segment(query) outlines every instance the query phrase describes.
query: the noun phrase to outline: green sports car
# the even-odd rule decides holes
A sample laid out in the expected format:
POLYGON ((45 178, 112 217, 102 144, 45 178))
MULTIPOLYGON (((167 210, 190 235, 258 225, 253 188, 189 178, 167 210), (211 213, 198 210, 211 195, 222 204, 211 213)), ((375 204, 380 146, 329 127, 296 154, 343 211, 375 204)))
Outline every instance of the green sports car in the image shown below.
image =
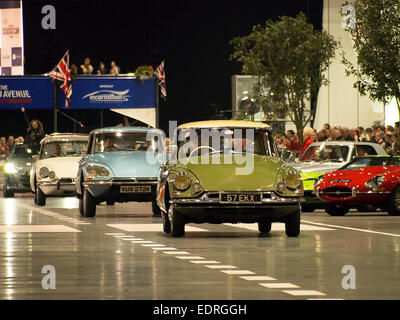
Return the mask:
POLYGON ((299 172, 286 164, 277 155, 277 149, 269 126, 263 123, 231 120, 214 120, 189 123, 179 126, 170 145, 171 159, 162 166, 157 185, 157 202, 162 212, 164 232, 171 233, 173 237, 183 237, 186 223, 257 223, 260 233, 268 233, 271 229, 271 222, 284 222, 287 236, 296 237, 300 232, 300 204, 303 194, 303 184, 299 172))

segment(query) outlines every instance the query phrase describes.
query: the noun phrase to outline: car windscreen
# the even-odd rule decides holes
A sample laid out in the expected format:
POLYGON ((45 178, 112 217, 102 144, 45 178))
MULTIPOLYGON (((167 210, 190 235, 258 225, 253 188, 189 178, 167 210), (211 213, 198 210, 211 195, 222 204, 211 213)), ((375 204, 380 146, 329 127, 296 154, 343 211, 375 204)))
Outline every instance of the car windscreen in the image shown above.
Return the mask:
POLYGON ((71 140, 72 141, 53 141, 43 144, 41 148, 40 159, 44 159, 58 157, 64 157, 83 156, 86 152, 88 142, 80 140, 75 141, 71 140))
POLYGON ((32 156, 32 150, 26 145, 17 146, 19 145, 15 146, 15 149, 11 156, 14 158, 22 158, 20 159, 31 158, 32 156))
POLYGON ((346 165, 341 168, 340 170, 354 170, 367 167, 378 166, 399 166, 400 164, 400 158, 398 157, 361 157, 355 159, 346 165))
POLYGON ((123 132, 103 133, 97 134, 94 136, 91 148, 93 153, 109 152, 128 151, 143 151, 162 152, 163 148, 160 137, 156 134, 150 134, 146 131, 144 132, 123 132))
POLYGON ((226 153, 248 153, 260 155, 275 155, 275 148, 271 139, 269 139, 269 133, 266 129, 243 128, 215 128, 211 129, 207 128, 198 128, 194 129, 182 129, 177 132, 178 146, 178 152, 179 158, 183 157, 196 156, 207 154, 226 153))
POLYGON ((320 145, 310 146, 303 155, 300 159, 300 161, 315 161, 319 162, 323 161, 326 162, 330 161, 335 162, 342 162, 346 161, 348 156, 349 150, 349 146, 345 145, 328 145, 322 144, 320 145))

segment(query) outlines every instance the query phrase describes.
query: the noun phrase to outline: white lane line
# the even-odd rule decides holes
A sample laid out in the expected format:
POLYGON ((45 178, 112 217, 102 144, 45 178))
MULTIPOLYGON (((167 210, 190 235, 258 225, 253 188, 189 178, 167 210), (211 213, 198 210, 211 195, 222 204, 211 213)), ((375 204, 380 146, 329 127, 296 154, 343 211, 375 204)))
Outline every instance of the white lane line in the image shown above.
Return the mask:
POLYGON ((81 232, 80 230, 72 228, 67 226, 61 225, 1 225, 0 228, 0 233, 4 233, 9 232, 18 233, 49 232, 81 232))
POLYGON ((198 256, 176 256, 176 258, 184 260, 205 260, 205 258, 198 256))
POLYGON ((330 227, 334 227, 334 228, 350 230, 354 231, 358 231, 368 233, 378 234, 382 235, 386 235, 396 237, 400 237, 400 234, 395 234, 391 233, 381 232, 371 230, 356 228, 348 227, 337 225, 333 225, 321 223, 319 223, 308 221, 303 221, 310 224, 327 226, 330 227))
POLYGON ((294 284, 290 283, 259 283, 259 285, 272 289, 276 289, 295 288, 300 288, 300 287, 294 284))
POLYGON ((142 240, 144 240, 142 238, 130 237, 128 238, 119 238, 122 240, 127 241, 142 240))
POLYGON ((185 254, 189 255, 190 253, 186 251, 163 251, 164 254, 177 255, 187 255, 185 254))
MULTIPOLYGON (((108 226, 125 231, 130 232, 155 232, 159 231, 162 232, 163 228, 163 224, 107 224, 107 226, 108 226)), ((189 232, 193 231, 198 232, 206 232, 210 230, 208 230, 196 227, 188 226, 189 225, 185 226, 185 231, 189 231, 189 232)))
MULTIPOLYGON (((70 218, 52 211, 47 210, 34 206, 21 203, 17 203, 17 206, 30 210, 36 212, 49 216, 62 220, 65 220, 66 218, 76 220, 75 218, 70 218)), ((90 224, 92 223, 87 223, 90 224)), ((71 221, 72 223, 72 220, 71 221)))
POLYGON ((145 244, 154 243, 153 241, 139 240, 134 240, 130 242, 132 243, 141 244, 145 244))
POLYGON ((241 278, 248 281, 276 281, 276 278, 275 278, 268 276, 242 276, 239 278, 241 278))
MULTIPOLYGON (((246 229, 254 231, 258 231, 258 224, 248 224, 244 223, 240 224, 234 224, 224 223, 224 225, 237 228, 246 229)), ((331 228, 312 226, 304 224, 300 225, 300 230, 303 231, 327 231, 336 230, 331 228)), ((272 223, 271 227, 271 231, 285 231, 285 224, 283 223, 272 223)))
POLYGON ((315 290, 283 290, 283 292, 284 292, 291 295, 296 296, 323 296, 327 295, 323 293, 315 290))
POLYGON ((199 264, 219 264, 220 262, 212 260, 194 260, 189 262, 192 262, 190 263, 199 264))
POLYGON ((142 246, 147 247, 165 247, 165 245, 161 244, 142 244, 142 246))
POLYGON ((167 248, 161 247, 163 248, 151 248, 154 250, 166 250, 164 251, 171 250, 178 250, 178 249, 171 247, 165 247, 167 248))
POLYGON ((133 236, 131 235, 114 235, 115 238, 130 238, 133 236))
POLYGON ((238 268, 236 266, 228 265, 206 265, 206 267, 213 269, 234 269, 238 268))
POLYGON ((342 298, 309 298, 306 300, 345 300, 342 298))
POLYGON ((105 233, 105 235, 115 236, 118 235, 125 235, 125 233, 105 233))
POLYGON ((221 272, 231 275, 246 275, 255 274, 254 272, 247 270, 220 270, 221 272))

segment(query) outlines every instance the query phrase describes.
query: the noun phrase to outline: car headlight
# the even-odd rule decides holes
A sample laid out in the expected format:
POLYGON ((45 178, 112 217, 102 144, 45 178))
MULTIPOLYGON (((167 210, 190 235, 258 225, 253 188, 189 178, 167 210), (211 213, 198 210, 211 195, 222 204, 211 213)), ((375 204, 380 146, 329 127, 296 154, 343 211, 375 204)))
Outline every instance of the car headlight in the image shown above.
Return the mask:
POLYGON ((283 182, 279 182, 276 186, 276 188, 280 193, 284 193, 286 189, 286 184, 283 182))
POLYGON ((94 165, 89 165, 85 170, 86 175, 90 177, 106 177, 110 176, 110 171, 106 168, 102 166, 94 165))
POLYGON ((49 172, 50 172, 48 168, 46 167, 41 167, 39 170, 39 177, 42 178, 47 178, 49 176, 49 172))
POLYGON ((191 189, 192 193, 195 194, 202 192, 203 189, 202 188, 201 184, 197 181, 193 183, 191 189))
POLYGON ((384 181, 384 176, 382 175, 377 175, 370 179, 365 183, 365 186, 368 188, 375 189, 379 187, 384 181))
POLYGON ((9 174, 17 173, 17 170, 14 164, 12 163, 6 163, 4 166, 4 171, 9 174))
POLYGON ((301 184, 301 180, 299 176, 298 175, 293 173, 289 173, 286 177, 285 179, 285 183, 288 188, 290 189, 294 189, 298 188, 301 184))
POLYGON ((49 171, 48 176, 49 178, 53 180, 54 179, 56 178, 56 175, 54 171, 49 171))
POLYGON ((175 188, 180 191, 184 191, 188 189, 190 187, 191 183, 191 179, 184 173, 179 173, 175 178, 173 183, 174 183, 175 188))

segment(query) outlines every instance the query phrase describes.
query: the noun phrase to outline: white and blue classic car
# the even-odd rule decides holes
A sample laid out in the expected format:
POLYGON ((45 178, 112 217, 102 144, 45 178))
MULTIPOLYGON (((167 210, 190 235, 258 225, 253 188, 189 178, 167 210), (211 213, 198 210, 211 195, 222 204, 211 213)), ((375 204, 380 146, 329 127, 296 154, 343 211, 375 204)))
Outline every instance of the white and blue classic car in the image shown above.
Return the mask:
POLYGON ((79 201, 79 212, 86 217, 94 217, 96 213, 96 205, 105 201, 108 205, 112 205, 116 202, 152 202, 153 216, 160 216, 161 212, 156 202, 156 193, 157 179, 161 164, 166 161, 164 132, 159 129, 140 127, 112 127, 93 130, 90 134, 87 155, 80 161, 76 181, 76 188, 79 201))

